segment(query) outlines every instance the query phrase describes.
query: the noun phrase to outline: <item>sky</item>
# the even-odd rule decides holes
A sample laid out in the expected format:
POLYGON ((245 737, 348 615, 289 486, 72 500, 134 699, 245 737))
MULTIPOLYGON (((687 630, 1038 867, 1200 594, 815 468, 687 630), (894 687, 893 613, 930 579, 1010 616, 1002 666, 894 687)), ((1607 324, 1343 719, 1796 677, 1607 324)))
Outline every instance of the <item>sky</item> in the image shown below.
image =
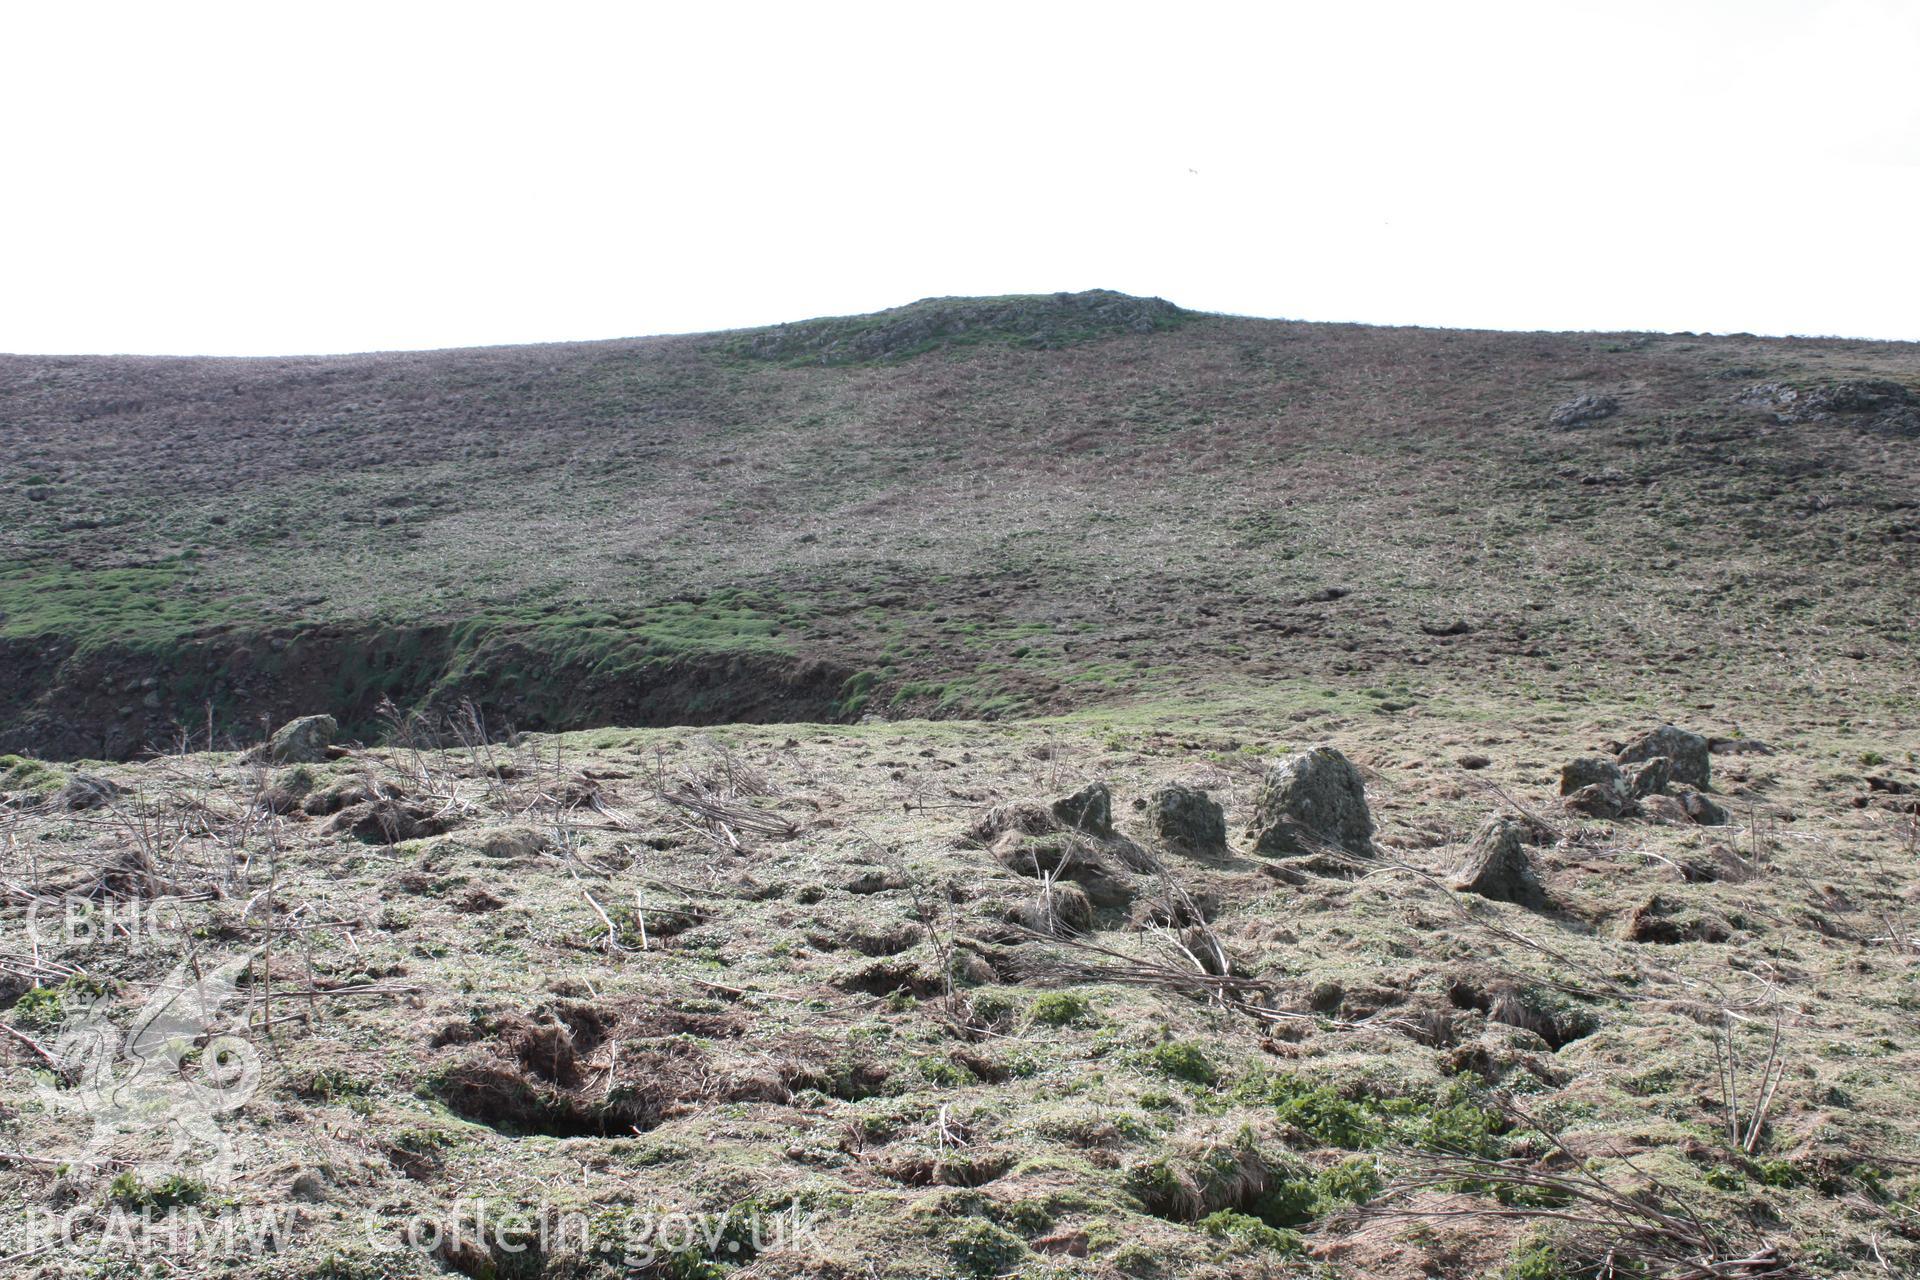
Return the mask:
POLYGON ((0 246, 0 351, 256 355, 467 346, 701 331, 874 310, 928 296, 1113 288, 1204 310, 1299 319, 1494 328, 1818 334, 1920 340, 1920 0, 1502 0, 1108 4, 566 3, 150 3, 12 4, 0 9, 0 246))

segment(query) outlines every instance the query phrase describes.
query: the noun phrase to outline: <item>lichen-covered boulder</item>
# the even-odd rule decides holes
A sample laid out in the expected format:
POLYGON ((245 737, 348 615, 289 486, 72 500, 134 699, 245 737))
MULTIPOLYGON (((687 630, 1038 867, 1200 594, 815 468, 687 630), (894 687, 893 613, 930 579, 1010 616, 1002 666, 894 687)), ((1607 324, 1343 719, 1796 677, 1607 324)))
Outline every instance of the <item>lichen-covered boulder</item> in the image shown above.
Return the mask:
POLYGON ((1526 848, 1531 825, 1523 820, 1497 815, 1486 821, 1474 836, 1465 859, 1453 877, 1452 887, 1458 890, 1535 909, 1546 909, 1551 903, 1526 848))
POLYGON ((278 765, 309 764, 325 762, 329 757, 327 750, 338 730, 338 724, 331 715, 313 715, 300 717, 287 723, 274 733, 267 743, 250 753, 250 759, 278 765))
POLYGON ((1110 790, 1104 783, 1094 782, 1071 795, 1054 801, 1051 807, 1051 814, 1062 826, 1102 838, 1111 837, 1114 833, 1112 818, 1112 800, 1110 790))
POLYGON ((1305 856, 1326 851, 1328 847, 1358 857, 1371 857, 1374 826, 1365 800, 1364 785, 1358 770, 1337 748, 1318 746, 1269 766, 1256 798, 1253 822, 1247 832, 1256 854, 1268 856, 1305 856))
POLYGON ((1620 403, 1616 398, 1608 395, 1588 393, 1577 396, 1556 406, 1549 418, 1553 426, 1564 428, 1574 427, 1613 416, 1620 411, 1620 403))
POLYGON ((1559 785, 1564 807, 1570 812, 1596 818, 1609 819, 1621 816, 1634 808, 1632 788, 1626 775, 1617 763, 1602 757, 1579 757, 1562 768, 1559 785))
POLYGON ((1600 756, 1589 756, 1575 759, 1562 767, 1559 783, 1559 791, 1562 796, 1569 796, 1589 786, 1598 786, 1624 794, 1629 794, 1630 788, 1626 776, 1617 763, 1600 756))
POLYGON ((1636 763, 1666 756, 1670 763, 1670 781, 1704 790, 1710 788, 1710 759, 1709 740, 1703 736, 1669 725, 1664 725, 1628 743, 1615 757, 1620 764, 1636 763))
POLYGON ((1146 820, 1149 831, 1157 841, 1178 852, 1199 856, 1219 856, 1227 851, 1227 836, 1224 810, 1205 791, 1176 784, 1166 784, 1152 792, 1146 800, 1146 820))

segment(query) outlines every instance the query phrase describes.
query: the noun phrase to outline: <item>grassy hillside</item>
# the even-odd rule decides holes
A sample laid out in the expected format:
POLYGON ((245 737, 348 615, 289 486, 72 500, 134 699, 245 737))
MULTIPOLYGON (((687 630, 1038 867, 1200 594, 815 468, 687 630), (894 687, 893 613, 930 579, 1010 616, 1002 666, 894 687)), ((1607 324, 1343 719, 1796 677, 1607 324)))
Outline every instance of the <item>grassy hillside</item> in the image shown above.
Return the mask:
MULTIPOLYGON (((0 360, 0 446, 13 461, 0 485, 0 634, 16 689, 5 746, 118 755, 191 726, 250 736, 259 717, 326 709, 365 725, 369 706, 297 706, 331 687, 305 669, 266 671, 255 659, 316 626, 369 653, 406 649, 415 629, 478 623, 467 649, 410 667, 384 690, 409 703, 440 689, 483 634, 616 687, 648 687, 666 720, 702 720, 670 691, 745 650, 764 656, 752 678, 777 682, 820 662, 852 689, 802 682, 812 714, 1022 714, 1295 677, 1384 689, 1389 703, 1462 682, 1555 690, 1732 687, 1759 699, 1911 694, 1902 652, 1913 640, 1916 446, 1880 413, 1788 414, 1750 389, 1886 379, 1920 385, 1920 357, 1911 345, 1682 336, 1505 334, 1317 325, 1199 315, 1098 293, 1025 299, 929 300, 895 312, 736 334, 456 352, 261 360, 6 357, 0 360), (1616 397, 1619 412, 1575 427, 1552 426, 1554 408, 1583 393, 1616 397)), ((578 727, 580 713, 531 694, 500 709, 529 727, 578 727)))
POLYGON ((1501 334, 1296 324, 1193 314, 1157 300, 1097 294, 950 300, 740 333, 532 348, 284 360, 0 359, 0 933, 0 1262, 43 1279, 260 1276, 268 1280, 1853 1280, 1920 1273, 1920 751, 1913 604, 1920 595, 1920 347, 1733 337, 1501 334))

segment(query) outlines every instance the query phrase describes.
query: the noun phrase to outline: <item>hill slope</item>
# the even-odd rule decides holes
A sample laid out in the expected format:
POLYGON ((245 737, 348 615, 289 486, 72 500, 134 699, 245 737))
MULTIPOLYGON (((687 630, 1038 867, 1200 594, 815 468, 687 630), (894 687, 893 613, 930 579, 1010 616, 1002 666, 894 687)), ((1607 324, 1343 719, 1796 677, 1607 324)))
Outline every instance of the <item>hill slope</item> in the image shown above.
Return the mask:
POLYGON ((1099 294, 950 300, 742 333, 540 348, 292 360, 1 359, 0 747, 109 761, 0 760, 0 1195, 0 1259, 46 1280, 137 1274, 305 1279, 1300 1280, 1789 1280, 1919 1274, 1920 763, 1913 654, 1920 350, 1894 344, 1438 332, 1232 319, 1099 294), (327 711, 257 747, 261 722, 327 711))
POLYGON ((260 720, 325 709, 368 731, 377 702, 472 697, 498 719, 531 728, 918 713, 1006 715, 1300 678, 1387 689, 1386 702, 1459 681, 1557 688, 1736 687, 1755 697, 1821 698, 1911 676, 1892 658, 1912 642, 1917 412, 1894 403, 1787 393, 1879 379, 1920 386, 1920 349, 1900 344, 1678 336, 1513 334, 1320 325, 1196 315, 1156 301, 1096 294, 923 302, 891 313, 734 334, 469 351, 280 360, 0 357, 0 447, 8 454, 0 574, 0 748, 118 757, 181 734, 254 737, 260 720), (1618 401, 1613 415, 1555 427, 1555 407, 1586 394, 1618 401))

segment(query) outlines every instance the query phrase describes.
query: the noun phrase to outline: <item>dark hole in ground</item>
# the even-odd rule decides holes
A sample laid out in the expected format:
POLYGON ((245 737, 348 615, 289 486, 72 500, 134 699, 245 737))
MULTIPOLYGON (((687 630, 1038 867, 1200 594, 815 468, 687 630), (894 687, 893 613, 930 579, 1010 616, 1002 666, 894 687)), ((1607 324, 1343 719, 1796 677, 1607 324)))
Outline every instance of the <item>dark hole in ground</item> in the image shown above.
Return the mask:
POLYGON ((1591 1035, 1600 1027, 1599 1017, 1589 1011, 1560 1006, 1506 982, 1484 986, 1463 977, 1450 983, 1447 990, 1448 999, 1456 1008, 1477 1010, 1486 1014, 1489 1021, 1520 1028, 1536 1033, 1556 1052, 1568 1044, 1591 1035))

